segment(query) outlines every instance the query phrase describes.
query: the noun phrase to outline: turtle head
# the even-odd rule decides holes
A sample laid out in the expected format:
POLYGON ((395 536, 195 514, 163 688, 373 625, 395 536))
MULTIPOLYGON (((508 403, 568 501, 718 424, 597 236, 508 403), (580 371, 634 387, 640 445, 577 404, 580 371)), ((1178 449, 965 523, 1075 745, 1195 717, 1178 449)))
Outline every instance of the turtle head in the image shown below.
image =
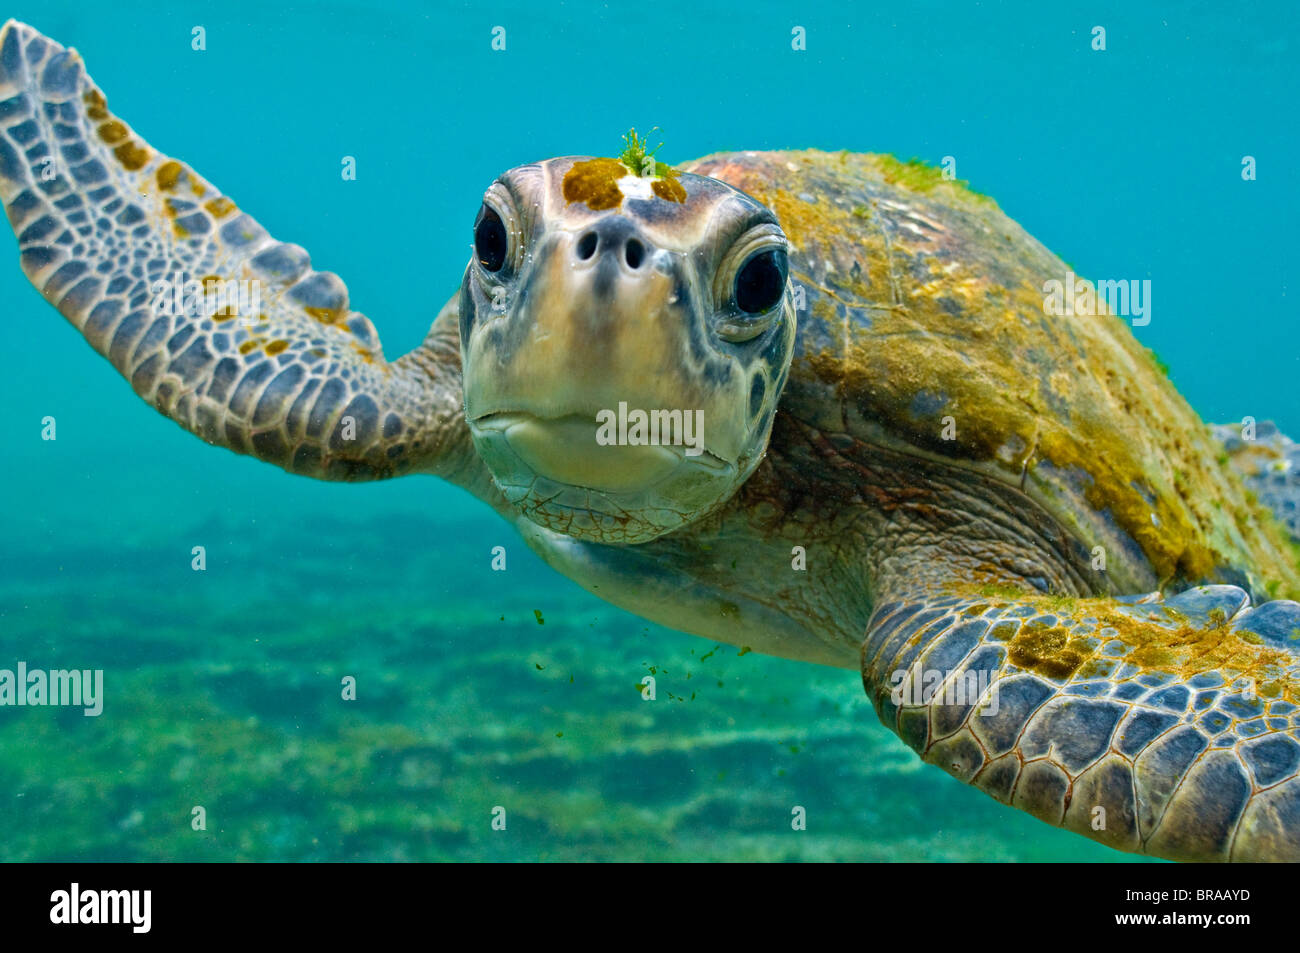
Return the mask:
POLYGON ((566 157, 512 169, 488 188, 474 226, 474 254, 463 279, 459 309, 466 418, 478 452, 507 500, 538 525, 584 540, 617 543, 646 542, 705 516, 725 502, 751 474, 764 453, 792 354, 796 318, 787 275, 787 240, 771 210, 715 178, 673 172, 661 163, 647 176, 614 159, 566 157))

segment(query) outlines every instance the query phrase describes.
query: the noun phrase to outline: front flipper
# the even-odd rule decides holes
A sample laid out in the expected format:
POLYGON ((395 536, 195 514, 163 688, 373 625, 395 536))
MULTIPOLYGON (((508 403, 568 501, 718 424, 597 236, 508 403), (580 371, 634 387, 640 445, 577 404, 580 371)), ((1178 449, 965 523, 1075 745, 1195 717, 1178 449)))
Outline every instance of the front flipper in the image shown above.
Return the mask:
POLYGON ((863 647, 864 684, 882 720, 926 760, 1012 806, 1121 850, 1181 860, 1300 861, 1300 604, 1278 600, 1251 609, 1245 592, 1233 586, 1208 586, 1163 599, 1156 595, 1126 599, 920 594, 915 599, 878 605, 863 647))
POLYGON ((449 444, 466 445, 460 416, 459 355, 452 321, 435 324, 451 329, 395 364, 386 362, 371 321, 350 309, 346 287, 335 274, 312 271, 304 249, 276 241, 254 220, 188 167, 155 151, 108 111, 104 97, 86 74, 80 55, 11 20, 0 33, 0 195, 19 243, 22 267, 34 286, 127 378, 140 397, 202 439, 316 478, 349 480, 379 478, 413 470, 441 473, 449 444))

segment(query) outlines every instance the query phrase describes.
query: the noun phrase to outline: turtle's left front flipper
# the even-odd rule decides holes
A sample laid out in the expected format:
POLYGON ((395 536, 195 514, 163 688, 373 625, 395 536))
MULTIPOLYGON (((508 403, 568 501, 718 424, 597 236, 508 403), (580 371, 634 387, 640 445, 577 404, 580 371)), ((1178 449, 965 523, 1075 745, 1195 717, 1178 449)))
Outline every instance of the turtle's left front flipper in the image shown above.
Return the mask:
MULTIPOLYGON (((460 364, 455 314, 437 323, 423 346, 395 363, 386 362, 372 322, 350 309, 347 289, 337 275, 312 270, 305 249, 276 241, 252 218, 189 167, 156 151, 112 114, 77 53, 11 20, 0 30, 0 196, 19 243, 22 268, 34 285, 131 384, 136 393, 170 419, 209 442, 257 457, 293 472, 324 479, 361 480, 419 471, 457 478, 471 451, 461 412, 460 364)), ((12 321, 22 312, 11 302, 6 315, 12 321)))
POLYGON ((1181 860, 1300 860, 1300 604, 1277 600, 1252 609, 1245 593, 1232 585, 1195 588, 1166 600, 1156 595, 1130 600, 923 593, 876 607, 863 648, 863 682, 882 720, 926 760, 1012 806, 1122 850, 1181 860))

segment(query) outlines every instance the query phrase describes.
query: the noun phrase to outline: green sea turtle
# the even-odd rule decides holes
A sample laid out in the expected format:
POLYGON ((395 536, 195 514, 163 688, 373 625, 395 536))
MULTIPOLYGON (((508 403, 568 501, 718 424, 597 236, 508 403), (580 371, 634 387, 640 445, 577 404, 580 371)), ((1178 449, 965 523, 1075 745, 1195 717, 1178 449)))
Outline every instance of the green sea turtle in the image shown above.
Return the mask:
POLYGON ((112 114, 75 53, 12 21, 0 37, 0 191, 30 281, 156 409, 205 440, 317 479, 356 480, 434 473, 491 503, 551 565, 605 599, 667 625, 771 654, 859 670, 879 716, 925 759, 1004 802, 1117 848, 1179 859, 1300 859, 1300 605, 1300 579, 1284 532, 1249 496, 1228 454, 1115 316, 1052 316, 1042 288, 1068 269, 987 200, 921 166, 878 156, 808 152, 720 154, 671 170, 634 149, 619 158, 562 157, 511 169, 485 192, 463 281, 419 348, 391 363, 337 276, 312 270, 304 249, 277 241, 190 167, 158 153, 112 114), (204 293, 172 300, 169 281, 204 293))

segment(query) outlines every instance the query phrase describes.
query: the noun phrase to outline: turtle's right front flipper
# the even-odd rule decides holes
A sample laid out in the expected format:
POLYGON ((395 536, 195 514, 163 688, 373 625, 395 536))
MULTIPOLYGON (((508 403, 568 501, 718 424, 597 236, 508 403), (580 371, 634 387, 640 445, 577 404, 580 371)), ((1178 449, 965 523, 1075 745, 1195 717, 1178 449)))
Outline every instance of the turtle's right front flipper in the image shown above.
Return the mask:
POLYGON ((276 241, 253 219, 188 167, 157 152, 108 111, 104 97, 87 75, 78 54, 11 20, 0 33, 0 195, 18 240, 23 270, 35 286, 129 382, 138 394, 169 418, 209 442, 262 459, 294 472, 325 479, 360 480, 420 471, 456 476, 471 451, 462 418, 456 320, 439 322, 422 348, 394 363, 386 362, 371 321, 349 309, 347 289, 337 275, 313 271, 304 249, 276 241))
POLYGON ((959 595, 922 592, 877 606, 863 648, 863 682, 882 720, 926 760, 1008 804, 1119 849, 1181 860, 1300 860, 1300 604, 1279 600, 1251 609, 1247 595, 1234 586, 1209 586, 1163 600, 1154 595, 1140 601, 1000 595, 959 595))

